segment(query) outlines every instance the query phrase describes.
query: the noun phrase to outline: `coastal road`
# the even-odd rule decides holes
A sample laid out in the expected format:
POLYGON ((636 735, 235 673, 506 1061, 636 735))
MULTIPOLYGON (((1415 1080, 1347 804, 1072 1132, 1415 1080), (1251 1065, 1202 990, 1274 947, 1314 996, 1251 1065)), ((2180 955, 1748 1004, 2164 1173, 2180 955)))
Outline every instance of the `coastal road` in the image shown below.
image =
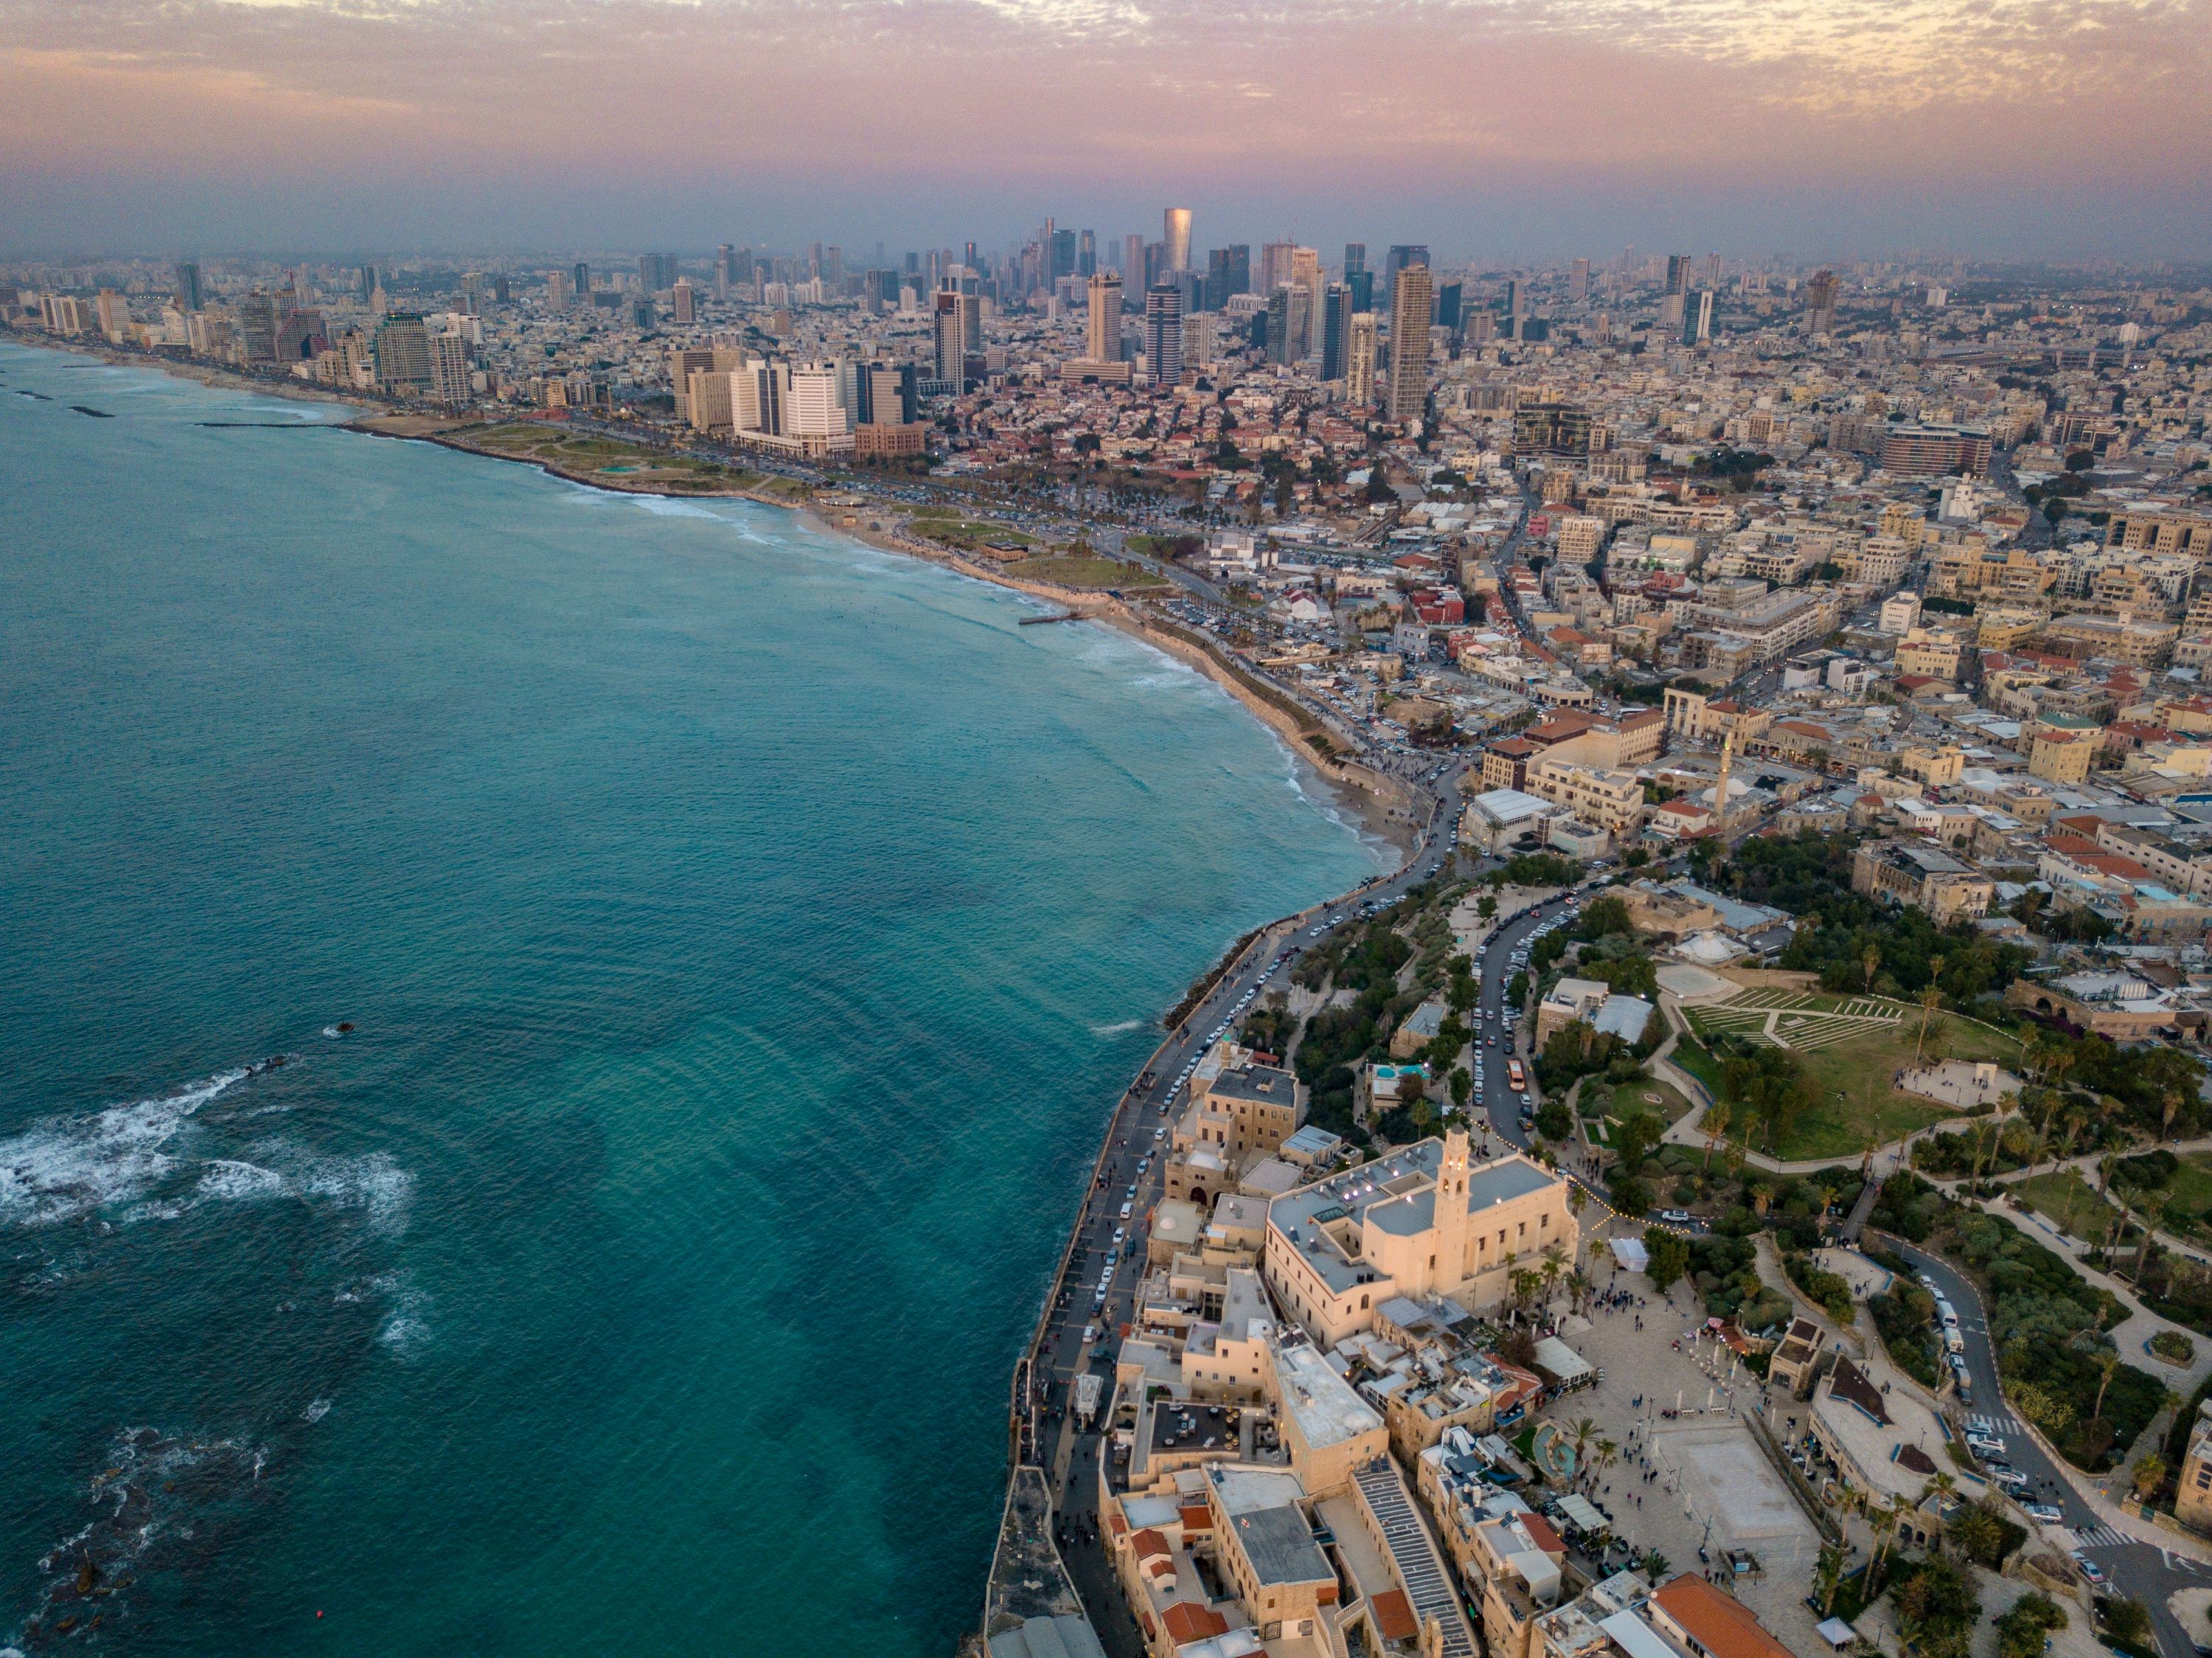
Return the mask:
POLYGON ((1562 913, 1570 900, 1583 896, 1577 892, 1561 895, 1525 910, 1501 924, 1484 943, 1486 953, 1480 963, 1477 1039, 1483 1064, 1483 1082, 1474 1101, 1478 1132, 1486 1112, 1489 1132, 1512 1148, 1528 1150, 1532 1137, 1518 1120, 1524 1099, 1511 1091, 1506 1061, 1517 1056, 1526 1066, 1528 1058, 1519 1047, 1524 1038, 1533 1038, 1533 1022, 1525 1021, 1509 1031, 1502 1020, 1508 1005, 1507 989, 1517 969, 1510 960, 1515 949, 1533 936, 1540 924, 1562 913))
POLYGON ((1107 1133, 1105 1149, 1083 1203, 1066 1270, 1054 1289, 1035 1378, 1040 1401, 1034 1442, 1024 1454, 1046 1468, 1054 1496, 1066 1562, 1111 1658, 1138 1658, 1142 1645, 1092 1525, 1098 1510, 1098 1436, 1079 1429, 1072 1408, 1075 1378, 1087 1370, 1102 1377, 1102 1395, 1109 1394, 1119 1337, 1132 1318, 1148 1231, 1146 1219, 1162 1195, 1162 1162, 1174 1113, 1188 1099, 1175 1080, 1271 989, 1295 960, 1355 915, 1364 901, 1386 905, 1441 872, 1455 845, 1459 783, 1468 759, 1454 754, 1437 780, 1418 783, 1435 803, 1410 857, 1395 874, 1378 876, 1294 923, 1278 923, 1253 942, 1200 1005, 1188 1014, 1118 1104, 1107 1133), (1102 1280, 1108 1286, 1103 1305, 1097 1299, 1102 1280), (1085 1343, 1087 1326, 1099 1338, 1085 1343))
POLYGON ((2193 1658, 2198 1649, 2195 1638, 2170 1612, 2167 1597, 2185 1588, 2212 1588, 2212 1568, 2134 1539, 2112 1527, 2081 1496, 2007 1405, 2001 1389, 1985 1308, 1972 1283, 1943 1259, 1885 1235, 1883 1239, 1917 1272, 1926 1274, 1958 1311, 1974 1402, 1966 1412, 1992 1425, 2006 1446, 2004 1460, 2032 1482, 2024 1499, 2051 1503, 2063 1513, 2062 1523, 2043 1527, 2046 1535, 2069 1550, 2078 1548, 2112 1580, 2103 1591, 2140 1601, 2149 1609, 2161 1658, 2193 1658))

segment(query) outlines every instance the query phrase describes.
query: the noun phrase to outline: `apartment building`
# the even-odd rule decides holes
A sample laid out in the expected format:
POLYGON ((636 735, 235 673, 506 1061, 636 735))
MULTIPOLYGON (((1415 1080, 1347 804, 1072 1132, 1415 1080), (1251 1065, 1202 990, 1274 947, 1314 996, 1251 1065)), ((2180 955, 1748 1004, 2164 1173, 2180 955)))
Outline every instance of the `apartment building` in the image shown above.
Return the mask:
POLYGON ((1561 808, 1571 815, 1620 838, 1632 834, 1641 826, 1646 810, 1642 783, 1632 771, 1601 770, 1562 760, 1547 753, 1530 767, 1528 776, 1528 792, 1561 808))
POLYGON ((1957 683, 1963 665, 1975 644, 1975 636, 1970 629, 1938 625, 1915 625, 1907 631, 1896 648, 1895 665, 1901 674, 1923 676, 1957 683))
POLYGON ((1960 917, 1987 914, 1995 895, 1994 882, 1951 855, 1935 847, 1911 842, 1893 840, 1863 844, 1853 850, 1852 889, 1863 895, 1921 908, 1940 928, 1960 917))

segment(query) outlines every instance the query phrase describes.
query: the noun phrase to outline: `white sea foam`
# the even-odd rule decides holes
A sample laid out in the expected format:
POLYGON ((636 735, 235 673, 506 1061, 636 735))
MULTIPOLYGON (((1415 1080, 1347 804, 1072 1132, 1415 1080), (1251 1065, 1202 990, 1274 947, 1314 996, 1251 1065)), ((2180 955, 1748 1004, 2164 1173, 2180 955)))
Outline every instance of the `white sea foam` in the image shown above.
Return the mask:
POLYGON ((377 1287, 391 1295, 393 1305, 377 1337, 378 1342, 403 1358, 410 1356, 429 1340, 431 1332, 428 1320, 428 1299, 404 1274, 380 1276, 375 1282, 377 1287))
POLYGON ((723 521, 722 515, 691 501, 663 496, 643 494, 624 494, 620 497, 658 515, 723 521))
POLYGON ((1121 1034, 1138 1028, 1143 1021, 1133 1019, 1109 1024, 1091 1027, 1091 1033, 1102 1038, 1121 1034))
POLYGON ((206 1164, 195 1193, 197 1202, 252 1202, 285 1195, 289 1182, 276 1171, 239 1160, 215 1159, 206 1164))
POLYGON ((412 1188, 412 1177, 387 1154, 377 1153, 356 1158, 324 1160, 313 1167, 303 1182, 307 1196, 342 1207, 357 1207, 364 1210, 373 1228, 391 1233, 401 1228, 412 1188))
POLYGON ((303 1420, 311 1425, 319 1422, 331 1408, 332 1401, 326 1398, 316 1398, 303 1411, 303 1420))
POLYGON ((137 1200, 172 1172, 176 1162, 165 1149, 196 1111, 250 1074, 241 1067, 167 1096, 110 1107, 89 1116, 48 1119, 0 1143, 0 1225, 23 1227, 51 1225, 76 1219, 97 1209, 137 1200))

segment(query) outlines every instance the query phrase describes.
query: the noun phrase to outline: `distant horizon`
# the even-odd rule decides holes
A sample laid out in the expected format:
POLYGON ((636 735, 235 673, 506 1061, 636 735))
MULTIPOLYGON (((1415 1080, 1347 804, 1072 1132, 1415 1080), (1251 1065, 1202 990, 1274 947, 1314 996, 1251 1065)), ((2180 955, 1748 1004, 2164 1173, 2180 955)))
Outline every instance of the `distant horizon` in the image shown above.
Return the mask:
POLYGON ((0 0, 0 138, 10 157, 9 258, 114 256, 119 247, 272 255, 343 247, 443 250, 752 244, 1005 245, 1048 214, 1107 237, 1158 234, 1163 206, 1194 208, 1196 245, 1426 241, 1440 258, 1616 257, 1623 243, 1677 251, 1786 250, 1808 261, 1929 251, 1975 260, 2158 262, 2212 259, 2211 0, 1521 0, 1476 9, 1449 0, 1405 0, 1358 11, 1324 0, 1281 11, 1218 0, 854 0, 830 11, 791 0, 602 0, 564 8, 501 0, 0 0))

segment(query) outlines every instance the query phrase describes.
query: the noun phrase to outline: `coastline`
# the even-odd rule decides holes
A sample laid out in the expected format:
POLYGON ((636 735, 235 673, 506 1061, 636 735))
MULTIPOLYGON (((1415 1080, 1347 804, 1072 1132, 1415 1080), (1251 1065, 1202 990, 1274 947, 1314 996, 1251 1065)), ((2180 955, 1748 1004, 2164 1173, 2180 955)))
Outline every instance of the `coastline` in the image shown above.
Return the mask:
POLYGON ((338 424, 342 429, 372 436, 424 442, 495 460, 526 465, 563 480, 610 493, 663 496, 672 499, 739 499, 798 512, 809 527, 854 539, 878 551, 922 559, 981 582, 1027 594, 1138 638, 1213 680, 1270 728, 1293 756, 1322 782, 1332 802, 1350 814, 1360 830, 1407 856, 1414 837, 1410 793, 1402 784, 1315 747, 1308 739, 1319 730, 1259 692, 1214 650, 1151 621, 1127 602, 1098 593, 1025 581, 951 551, 908 538, 882 521, 866 522, 861 514, 883 509, 857 503, 842 509, 736 486, 674 494, 654 485, 580 474, 537 457, 507 454, 466 441, 466 430, 477 423, 386 411, 324 387, 294 381, 266 381, 198 362, 118 350, 64 337, 16 338, 24 345, 91 357, 113 366, 146 368, 214 389, 254 393, 358 410, 358 418, 338 424))

